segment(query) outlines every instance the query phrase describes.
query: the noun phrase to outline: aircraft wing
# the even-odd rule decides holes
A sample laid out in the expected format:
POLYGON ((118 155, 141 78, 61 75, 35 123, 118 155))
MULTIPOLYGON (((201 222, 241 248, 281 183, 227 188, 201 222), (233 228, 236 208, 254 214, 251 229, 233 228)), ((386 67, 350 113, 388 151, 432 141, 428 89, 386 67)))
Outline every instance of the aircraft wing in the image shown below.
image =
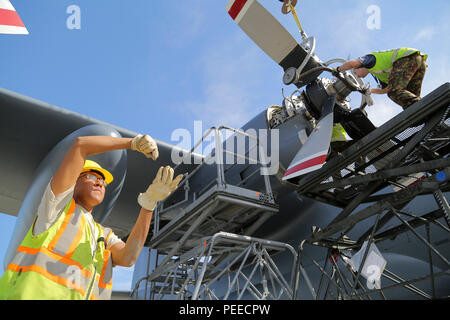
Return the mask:
MULTIPOLYGON (((139 133, 125 129, 61 108, 0 88, 0 212, 16 216, 32 180, 34 172, 41 162, 57 143, 77 129, 93 124, 105 124, 114 128, 124 137, 133 137, 139 133)), ((158 140, 159 158, 155 161, 148 159, 139 152, 128 150, 127 157, 127 171, 124 185, 112 211, 103 223, 104 225, 112 228, 119 237, 126 237, 131 230, 137 218, 139 211, 139 206, 137 202, 137 195, 145 190, 153 179, 159 167, 165 165, 175 166, 171 160, 172 150, 177 147, 158 140)), ((189 165, 181 164, 175 174, 189 172, 193 170, 196 165, 189 165)), ((191 155, 197 157, 201 155, 191 155)))

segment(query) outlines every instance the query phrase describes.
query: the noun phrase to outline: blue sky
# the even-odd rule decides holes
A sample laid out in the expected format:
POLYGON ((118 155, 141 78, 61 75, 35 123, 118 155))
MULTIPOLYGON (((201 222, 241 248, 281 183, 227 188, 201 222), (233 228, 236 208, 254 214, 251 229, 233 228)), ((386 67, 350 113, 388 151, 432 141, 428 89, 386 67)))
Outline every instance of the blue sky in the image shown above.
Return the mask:
MULTIPOLYGON (((282 103, 281 88, 290 94, 295 88, 282 85, 282 69, 270 59, 238 28, 225 11, 226 0, 213 0, 160 1, 148 0, 120 1, 114 0, 11 0, 31 35, 0 35, 0 87, 10 90, 137 132, 147 133, 160 140, 171 143, 171 133, 178 128, 185 128, 192 132, 194 120, 202 120, 204 130, 214 125, 226 125, 239 127, 269 106, 282 103), (70 15, 66 11, 70 5, 78 5, 81 13, 81 29, 68 30, 66 22, 70 15)), ((404 46, 417 48, 428 54, 428 69, 422 90, 423 96, 450 79, 447 74, 449 67, 450 2, 446 0, 421 1, 355 0, 340 1, 334 0, 303 0, 296 7, 305 31, 317 40, 316 53, 323 62, 333 58, 355 58, 370 52, 404 46), (380 9, 380 29, 369 29, 366 23, 371 16, 366 9, 375 5, 380 9)), ((381 125, 402 109, 384 96, 375 96, 375 105, 366 109, 375 125, 381 125)), ((291 16, 281 14, 279 0, 259 0, 298 40, 298 30, 291 16)), ((0 266, 15 222, 14 217, 0 214, 0 266)), ((114 289, 125 290, 130 288, 132 268, 115 268, 114 289)), ((355 96, 352 106, 359 107, 359 99, 355 96)))

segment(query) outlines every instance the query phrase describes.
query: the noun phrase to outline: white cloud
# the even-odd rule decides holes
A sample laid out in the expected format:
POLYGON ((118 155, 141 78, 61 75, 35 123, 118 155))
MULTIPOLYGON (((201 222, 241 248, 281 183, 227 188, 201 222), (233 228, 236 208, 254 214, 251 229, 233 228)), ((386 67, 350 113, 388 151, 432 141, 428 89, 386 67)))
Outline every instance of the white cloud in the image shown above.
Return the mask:
POLYGON ((330 48, 339 48, 340 51, 349 52, 353 53, 353 56, 357 51, 362 53, 371 50, 372 45, 370 41, 369 33, 372 31, 367 28, 367 22, 368 16, 366 13, 367 6, 363 3, 350 8, 342 9, 335 13, 336 18, 340 16, 339 23, 333 25, 333 27, 328 27, 329 35, 329 44, 330 48))
POLYGON ((185 101, 182 109, 191 113, 196 120, 203 120, 204 129, 214 126, 226 125, 232 127, 239 128, 254 116, 257 112, 255 104, 255 100, 264 78, 259 76, 262 63, 260 59, 261 54, 253 43, 247 42, 244 35, 239 34, 229 39, 224 39, 205 50, 200 58, 199 69, 204 85, 199 89, 200 94, 198 99, 185 101))
POLYGON ((434 34, 435 35, 437 32, 434 26, 427 26, 429 27, 422 28, 415 36, 414 41, 428 41, 432 40, 434 34))
POLYGON ((367 111, 369 119, 373 122, 374 125, 378 127, 391 119, 403 110, 400 106, 396 104, 387 97, 387 95, 372 95, 374 101, 374 105, 366 107, 365 110, 367 111))
POLYGON ((223 81, 210 84, 204 89, 203 99, 196 101, 190 101, 186 102, 184 108, 192 113, 195 119, 201 120, 205 123, 203 125, 205 130, 212 126, 226 125, 231 127, 240 128, 246 121, 250 119, 250 115, 248 111, 248 98, 246 93, 237 85, 230 82, 223 81))
POLYGON ((171 6, 171 12, 167 12, 168 16, 172 18, 167 21, 167 26, 169 35, 166 40, 170 46, 177 48, 182 48, 189 42, 195 40, 195 38, 200 36, 204 32, 204 28, 210 23, 208 15, 212 10, 213 2, 206 2, 202 0, 193 0, 177 3, 176 7, 171 6))
POLYGON ((422 97, 427 94, 434 90, 443 84, 449 81, 450 78, 448 74, 449 67, 448 57, 446 53, 435 55, 430 55, 427 61, 428 66, 427 71, 424 78, 422 89, 422 97))

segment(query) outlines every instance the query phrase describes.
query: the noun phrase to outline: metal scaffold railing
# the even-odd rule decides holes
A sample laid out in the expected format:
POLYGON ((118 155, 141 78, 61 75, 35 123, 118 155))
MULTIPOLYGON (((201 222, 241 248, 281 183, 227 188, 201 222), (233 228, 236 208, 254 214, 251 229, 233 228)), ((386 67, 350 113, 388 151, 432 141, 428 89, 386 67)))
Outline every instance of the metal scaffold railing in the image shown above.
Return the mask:
POLYGON ((259 300, 278 299, 292 299, 293 294, 292 290, 294 270, 296 263, 297 252, 289 245, 279 242, 223 232, 219 232, 211 237, 202 238, 203 243, 170 262, 167 266, 167 274, 163 277, 155 278, 153 282, 152 299, 158 300, 163 299, 215 300, 220 299, 226 300, 255 299, 259 300), (285 251, 291 255, 292 263, 290 272, 291 278, 287 281, 272 257, 285 251))
MULTIPOLYGON (((155 252, 156 263, 154 268, 148 271, 148 275, 136 282, 135 293, 143 280, 151 286, 150 299, 196 299, 217 297, 218 293, 214 293, 213 283, 217 283, 230 274, 239 270, 229 292, 220 298, 226 298, 237 294, 238 298, 250 293, 251 298, 279 298, 290 299, 292 295, 291 283, 285 280, 270 257, 274 253, 287 248, 283 244, 249 237, 271 216, 279 210, 273 198, 269 177, 264 174, 262 190, 252 190, 245 187, 245 181, 266 167, 265 151, 257 138, 245 132, 227 127, 210 129, 192 149, 190 154, 212 133, 215 138, 215 149, 191 172, 187 174, 172 197, 159 204, 156 210, 152 236, 149 245, 155 252), (236 156, 249 162, 256 169, 248 177, 236 184, 226 181, 226 172, 232 169, 236 162, 226 167, 223 160, 226 155, 236 156), (250 142, 246 153, 242 154, 233 150, 223 150, 221 130, 246 137, 250 142), (250 264, 256 266, 264 277, 269 277, 271 284, 271 290, 266 287, 259 289, 250 276, 245 283, 241 285, 243 275, 242 268, 248 268, 250 264), (215 170, 209 170, 208 180, 199 175, 203 166, 215 166, 215 170), (253 148, 259 148, 260 160, 251 157, 253 148)), ((260 280, 267 284, 268 279, 260 280)), ((295 250, 289 249, 296 256, 295 250)))
POLYGON ((313 233, 298 247, 298 261, 294 291, 298 298, 299 287, 303 286, 302 298, 325 299, 388 299, 392 296, 408 296, 427 299, 448 298, 450 283, 450 228, 449 219, 450 209, 445 193, 450 190, 450 162, 448 157, 450 149, 450 84, 445 84, 386 123, 350 146, 328 162, 318 171, 305 176, 298 183, 298 194, 341 207, 342 211, 325 226, 313 227, 313 233), (419 209, 420 201, 427 201, 428 206, 419 209), (408 294, 392 295, 400 290, 406 290, 408 294), (408 206, 414 207, 415 215, 408 211, 408 206))

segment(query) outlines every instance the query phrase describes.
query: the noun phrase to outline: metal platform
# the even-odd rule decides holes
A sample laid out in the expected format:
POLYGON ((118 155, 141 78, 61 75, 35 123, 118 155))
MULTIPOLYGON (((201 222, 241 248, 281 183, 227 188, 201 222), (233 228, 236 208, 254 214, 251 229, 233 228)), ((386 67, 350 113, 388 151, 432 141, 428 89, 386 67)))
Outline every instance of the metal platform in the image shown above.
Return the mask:
MULTIPOLYGON (((250 190, 239 185, 234 185, 225 181, 225 172, 224 159, 225 153, 233 153, 229 150, 224 151, 222 147, 222 136, 221 131, 230 130, 234 133, 255 140, 255 148, 262 147, 256 137, 251 136, 244 132, 226 127, 216 128, 212 127, 192 149, 191 154, 210 135, 214 135, 216 148, 212 152, 194 171, 185 176, 173 195, 176 200, 168 199, 158 204, 155 213, 153 236, 149 244, 153 248, 170 256, 177 252, 182 253, 196 246, 202 237, 211 236, 219 231, 250 235, 273 214, 278 212, 278 206, 275 202, 272 194, 272 190, 268 176, 264 175, 264 190, 250 190), (207 181, 202 177, 197 177, 202 167, 207 165, 211 166, 210 174, 207 181), (189 186, 196 178, 202 182, 202 191, 194 192, 189 186), (169 220, 165 225, 161 226, 163 219, 169 220)), ((262 162, 254 159, 250 159, 244 156, 245 160, 254 160, 254 167, 264 166, 262 162)))
POLYGON ((220 231, 250 235, 265 221, 273 214, 277 212, 278 208, 273 199, 265 198, 262 192, 258 192, 231 185, 216 184, 207 191, 200 197, 186 207, 183 214, 178 215, 162 228, 156 232, 150 242, 150 246, 163 252, 169 248, 171 248, 182 240, 184 244, 179 248, 183 251, 187 250, 198 244, 199 237, 210 236, 220 231))
POLYGON ((150 299, 158 300, 165 299, 214 300, 221 299, 225 300, 230 299, 236 300, 254 298, 258 300, 274 299, 293 299, 293 278, 297 255, 296 251, 288 244, 224 232, 219 232, 212 236, 203 238, 202 243, 180 256, 172 259, 159 271, 152 272, 148 279, 151 283, 150 299), (284 278, 273 258, 277 254, 287 250, 292 254, 291 277, 290 281, 284 278), (216 286, 219 282, 221 286, 216 286))
POLYGON ((448 291, 441 297, 435 289, 437 282, 445 276, 448 282, 450 274, 450 246, 437 244, 447 243, 450 238, 450 207, 444 193, 450 190, 450 161, 448 157, 450 150, 450 83, 446 83, 395 117, 350 146, 341 153, 331 159, 320 169, 304 176, 298 182, 298 194, 340 207, 342 211, 325 226, 313 226, 313 233, 299 245, 296 286, 293 291, 297 293, 300 280, 307 284, 310 294, 309 298, 320 299, 387 299, 389 290, 401 288, 413 293, 418 297, 427 299, 448 298, 448 291), (387 266, 382 275, 384 286, 367 290, 361 276, 371 245, 396 239, 406 233, 415 238, 413 250, 426 257, 429 263, 428 273, 408 278, 387 266), (439 209, 424 212, 417 216, 401 210, 416 198, 424 195, 433 195, 439 209), (363 247, 363 257, 359 269, 352 269, 348 260, 363 247), (314 283, 304 269, 305 265, 312 265, 320 275, 318 282, 314 283), (319 259, 308 254, 307 247, 323 248, 323 256, 319 259), (385 228, 394 223, 395 227, 385 228), (326 261, 322 265, 317 261, 326 261))
MULTIPOLYGON (((297 182, 299 195, 310 197, 329 204, 341 207, 347 207, 349 202, 356 200, 349 208, 364 202, 373 201, 369 196, 396 182, 396 178, 419 172, 435 170, 449 166, 449 162, 446 156, 449 151, 449 125, 448 118, 450 99, 450 83, 446 83, 381 126, 350 146, 341 153, 326 162, 322 168, 304 176, 297 182), (341 178, 333 180, 332 176, 341 178), (345 192, 340 192, 343 188, 345 192)), ((399 186, 403 188, 408 186, 399 186)))
MULTIPOLYGON (((215 135, 216 148, 194 171, 186 175, 171 198, 159 203, 154 213, 153 236, 148 245, 155 251, 156 261, 155 269, 149 271, 148 276, 138 281, 137 286, 144 280, 151 285, 150 295, 152 299, 172 298, 183 299, 196 299, 207 296, 212 297, 211 289, 199 291, 201 287, 207 287, 236 267, 233 262, 236 256, 242 259, 242 251, 246 256, 257 257, 252 263, 259 266, 271 253, 286 249, 282 244, 249 237, 272 215, 279 211, 274 199, 269 178, 264 175, 264 190, 252 190, 242 187, 243 181, 236 185, 225 182, 224 154, 233 152, 222 149, 222 130, 230 130, 237 135, 242 135, 255 141, 254 148, 262 148, 257 138, 244 132, 226 127, 210 129, 192 149, 191 153, 211 134, 215 135), (210 165, 213 170, 209 170, 208 181, 197 176, 204 165, 210 165), (195 193, 191 190, 190 185, 201 180, 202 191, 195 193), (226 270, 211 279, 212 271, 221 269, 226 270), (209 160, 216 160, 211 165, 209 160)), ((287 293, 291 288, 278 272, 270 275, 283 285, 282 292, 287 293)), ((240 155, 233 154, 253 161, 257 173, 264 166, 263 162, 240 155)), ((249 278, 246 285, 254 295, 259 296, 249 278)), ((229 297, 231 291, 224 296, 229 297)), ((273 265, 268 267, 275 270, 273 265)), ((292 297, 291 291, 288 298, 292 297)), ((291 249, 295 255, 295 250, 291 249)), ((242 267, 246 264, 242 262, 242 267)))

